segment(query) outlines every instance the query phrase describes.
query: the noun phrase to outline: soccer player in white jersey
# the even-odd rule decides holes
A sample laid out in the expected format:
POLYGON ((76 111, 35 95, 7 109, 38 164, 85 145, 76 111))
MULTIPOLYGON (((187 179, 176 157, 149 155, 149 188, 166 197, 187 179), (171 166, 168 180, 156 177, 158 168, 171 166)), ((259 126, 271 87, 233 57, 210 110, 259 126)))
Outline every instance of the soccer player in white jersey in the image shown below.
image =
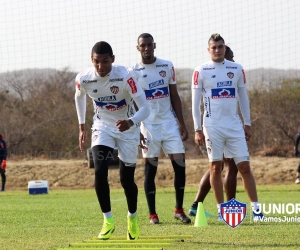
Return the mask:
POLYGON ((107 42, 102 41, 97 43, 92 47, 91 58, 94 67, 79 73, 76 77, 76 87, 75 100, 79 123, 79 142, 80 150, 83 151, 83 144, 86 138, 85 120, 86 108, 86 94, 93 100, 95 114, 93 119, 92 134, 92 150, 95 169, 95 189, 104 219, 103 226, 98 237, 101 239, 109 239, 115 228, 115 225, 111 210, 110 193, 108 179, 107 181, 109 161, 112 157, 113 149, 117 146, 119 155, 120 181, 125 193, 128 209, 127 221, 128 225, 127 240, 136 240, 139 236, 139 230, 137 212, 137 204, 138 190, 134 180, 134 174, 137 160, 140 130, 138 124, 149 115, 149 106, 147 102, 143 91, 136 81, 131 73, 123 66, 117 65, 113 65, 115 57, 111 47, 107 42), (135 113, 133 102, 138 106, 139 110, 135 113))
POLYGON ((197 67, 194 71, 192 81, 192 110, 195 133, 195 141, 197 145, 202 145, 206 144, 207 152, 210 165, 210 183, 213 190, 218 209, 218 213, 220 213, 220 204, 224 202, 222 176, 221 178, 223 151, 225 158, 228 156, 233 158, 242 177, 245 189, 251 202, 254 216, 263 217, 261 213, 256 213, 259 209, 255 180, 250 167, 248 147, 246 143, 251 137, 250 107, 246 87, 246 80, 243 68, 240 64, 226 60, 224 60, 225 50, 225 40, 217 33, 211 35, 208 42, 208 50, 211 60, 197 67), (200 105, 202 97, 204 106, 203 123, 203 130, 202 132, 201 113, 200 105), (238 103, 240 107, 243 119, 243 124, 238 114, 238 103))
MULTIPOLYGON (((224 165, 227 170, 226 170, 224 178, 224 185, 227 201, 231 200, 231 199, 236 197, 237 176, 238 170, 236 165, 233 159, 231 158, 224 158, 223 156, 223 164, 222 169, 224 165)), ((192 216, 196 216, 197 212, 198 204, 200 202, 204 203, 203 202, 211 188, 210 181, 210 170, 208 170, 202 177, 199 183, 199 186, 198 191, 194 200, 194 201, 189 210, 189 215, 192 216)), ((233 57, 234 59, 234 54, 230 47, 229 48, 226 44, 225 47, 225 56, 224 54, 225 59, 234 62, 233 57)), ((208 212, 204 212, 209 216, 211 216, 208 212)), ((221 120, 220 123, 221 125, 221 120)))
POLYGON ((158 164, 158 159, 161 149, 169 156, 175 173, 174 182, 176 202, 174 213, 174 218, 186 224, 192 221, 184 214, 183 205, 185 182, 185 151, 183 143, 188 137, 188 133, 184 121, 182 113, 181 101, 177 91, 177 87, 175 77, 175 71, 171 61, 161 59, 154 56, 154 52, 156 45, 151 34, 147 33, 143 33, 138 38, 137 50, 141 53, 141 61, 135 64, 131 69, 135 74, 138 80, 138 83, 143 89, 150 107, 150 116, 141 122, 141 146, 144 147, 142 152, 145 165, 145 176, 144 187, 148 205, 150 223, 155 224, 159 224, 159 219, 156 210, 156 206, 155 202, 156 194, 155 178, 158 164))

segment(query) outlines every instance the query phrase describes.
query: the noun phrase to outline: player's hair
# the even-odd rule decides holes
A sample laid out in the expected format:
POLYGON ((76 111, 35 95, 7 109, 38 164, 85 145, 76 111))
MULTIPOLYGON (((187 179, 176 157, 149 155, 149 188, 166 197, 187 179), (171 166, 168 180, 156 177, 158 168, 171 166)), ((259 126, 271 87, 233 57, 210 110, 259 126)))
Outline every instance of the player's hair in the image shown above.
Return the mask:
POLYGON ((108 55, 113 56, 113 51, 111 47, 108 43, 104 41, 99 41, 101 42, 97 42, 93 47, 91 52, 91 56, 93 56, 93 53, 100 54, 110 54, 108 55))
POLYGON ((139 43, 139 39, 142 38, 150 38, 148 37, 152 38, 153 42, 154 40, 154 39, 152 35, 148 33, 143 33, 140 35, 139 36, 137 40, 137 43, 139 43))
POLYGON ((229 46, 225 45, 226 51, 225 49, 225 54, 229 52, 231 49, 229 46))
POLYGON ((215 33, 211 35, 208 41, 208 45, 210 42, 211 41, 218 42, 219 41, 223 41, 224 44, 225 42, 225 41, 219 33, 215 33))

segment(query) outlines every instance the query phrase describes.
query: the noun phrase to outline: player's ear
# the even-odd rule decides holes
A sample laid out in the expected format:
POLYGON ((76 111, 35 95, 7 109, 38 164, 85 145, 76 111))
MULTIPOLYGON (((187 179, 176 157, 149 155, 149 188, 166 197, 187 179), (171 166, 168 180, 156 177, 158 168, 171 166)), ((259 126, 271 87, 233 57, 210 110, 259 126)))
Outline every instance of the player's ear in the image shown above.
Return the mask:
POLYGON ((140 51, 139 46, 140 45, 136 45, 136 49, 139 51, 140 51))
POLYGON ((156 43, 154 43, 154 49, 156 49, 156 43))
POLYGON ((115 55, 112 55, 112 63, 114 63, 115 59, 115 55))

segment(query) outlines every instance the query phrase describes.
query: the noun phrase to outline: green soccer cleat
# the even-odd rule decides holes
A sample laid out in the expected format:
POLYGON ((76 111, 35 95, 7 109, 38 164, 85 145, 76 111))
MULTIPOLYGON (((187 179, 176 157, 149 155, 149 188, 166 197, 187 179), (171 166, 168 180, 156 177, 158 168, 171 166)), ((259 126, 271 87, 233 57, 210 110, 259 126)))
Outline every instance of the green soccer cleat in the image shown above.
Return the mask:
POLYGON ((109 218, 104 218, 104 220, 102 228, 98 236, 99 239, 102 240, 108 240, 111 236, 111 235, 114 231, 115 230, 115 226, 113 217, 109 218))
POLYGON ((128 229, 127 236, 127 240, 137 240, 139 237, 140 231, 138 223, 138 215, 136 214, 137 215, 133 218, 129 217, 129 216, 127 217, 128 229))

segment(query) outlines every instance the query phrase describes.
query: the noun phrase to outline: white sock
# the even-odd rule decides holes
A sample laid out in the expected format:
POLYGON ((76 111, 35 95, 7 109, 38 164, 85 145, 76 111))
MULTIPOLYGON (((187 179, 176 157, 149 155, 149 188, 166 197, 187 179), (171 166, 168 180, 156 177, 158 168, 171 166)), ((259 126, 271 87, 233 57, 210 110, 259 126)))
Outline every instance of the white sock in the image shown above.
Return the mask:
POLYGON ((219 214, 220 212, 220 204, 217 204, 217 208, 219 214))
POLYGON ((137 212, 137 211, 134 213, 130 213, 128 210, 128 215, 130 218, 134 218, 136 216, 137 212))
POLYGON ((255 211, 259 210, 259 203, 257 202, 251 202, 251 206, 253 210, 254 211, 255 211))
POLYGON ((109 212, 103 213, 104 218, 111 218, 112 217, 112 213, 110 210, 109 212))

